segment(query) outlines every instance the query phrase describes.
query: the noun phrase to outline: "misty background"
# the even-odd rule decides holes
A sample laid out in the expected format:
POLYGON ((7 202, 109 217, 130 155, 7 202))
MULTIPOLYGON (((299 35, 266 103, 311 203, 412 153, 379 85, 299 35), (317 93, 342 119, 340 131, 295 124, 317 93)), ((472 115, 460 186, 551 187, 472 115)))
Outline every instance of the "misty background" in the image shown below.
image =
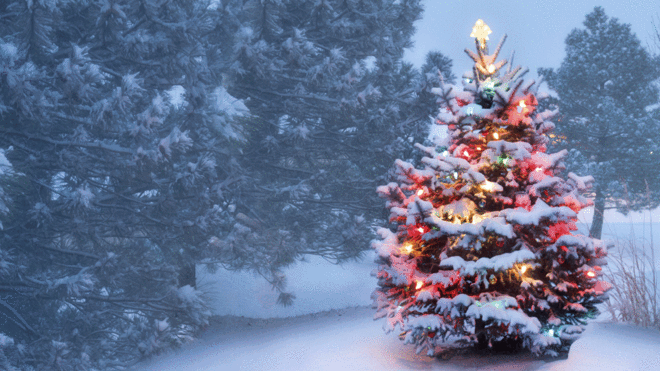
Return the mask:
MULTIPOLYGON (((651 232, 660 237, 660 126, 658 90, 660 86, 660 6, 657 1, 615 2, 432 1, 406 0, 360 1, 244 0, 184 1, 7 0, 0 5, 0 370, 121 368, 194 339, 214 316, 289 317, 331 309, 370 305, 376 280, 371 274, 376 267, 370 247, 375 227, 387 225, 388 213, 375 188, 394 180, 393 165, 396 158, 418 164, 421 156, 414 143, 433 144, 433 136, 443 136, 443 129, 432 122, 439 109, 433 89, 441 80, 458 85, 473 63, 463 50, 475 48, 470 29, 481 18, 493 31, 488 42, 492 49, 505 33, 509 35, 497 60, 516 55, 513 64, 530 69, 525 78, 539 80, 538 68, 559 88, 539 104, 562 111, 557 139, 548 151, 573 150, 568 170, 595 176, 606 190, 590 193, 607 207, 601 220, 592 206, 579 213, 579 231, 599 237, 651 242, 651 232), (583 55, 580 40, 567 38, 576 28, 583 30, 586 15, 603 16, 593 7, 602 5, 605 15, 630 26, 642 46, 607 48, 628 35, 624 26, 601 48, 626 61, 600 63, 611 55, 583 55), (584 135, 595 132, 596 117, 610 117, 619 136, 591 151, 584 135), (585 71, 591 74, 578 84, 570 78, 585 71), (642 177, 650 179, 651 190, 645 194, 642 177), (573 43, 572 53, 566 54, 566 41, 573 43)), ((651 270, 660 269, 660 261, 651 261, 651 270)))

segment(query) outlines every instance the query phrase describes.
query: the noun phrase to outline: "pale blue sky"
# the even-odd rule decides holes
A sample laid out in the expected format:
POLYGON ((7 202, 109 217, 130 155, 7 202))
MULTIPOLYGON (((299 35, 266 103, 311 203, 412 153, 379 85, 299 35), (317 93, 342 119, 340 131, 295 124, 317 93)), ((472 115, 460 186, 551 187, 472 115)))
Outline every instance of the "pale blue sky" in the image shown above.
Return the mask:
POLYGON ((483 1, 475 0, 426 0, 423 19, 416 23, 415 48, 406 52, 406 59, 419 66, 423 64, 426 53, 430 50, 438 50, 452 59, 454 63, 453 71, 459 77, 472 67, 472 61, 464 52, 465 47, 474 50, 474 39, 469 37, 472 28, 477 19, 481 18, 488 24, 493 32, 490 36, 489 44, 491 52, 504 34, 508 36, 498 59, 508 59, 514 49, 516 54, 514 64, 529 68, 528 77, 536 78, 537 67, 559 67, 564 55, 564 40, 573 28, 584 28, 583 23, 586 14, 590 13, 596 5, 603 6, 608 17, 617 17, 621 23, 629 23, 644 46, 652 42, 653 22, 660 27, 660 0, 650 0, 617 1, 549 0, 540 1, 500 0, 483 1))

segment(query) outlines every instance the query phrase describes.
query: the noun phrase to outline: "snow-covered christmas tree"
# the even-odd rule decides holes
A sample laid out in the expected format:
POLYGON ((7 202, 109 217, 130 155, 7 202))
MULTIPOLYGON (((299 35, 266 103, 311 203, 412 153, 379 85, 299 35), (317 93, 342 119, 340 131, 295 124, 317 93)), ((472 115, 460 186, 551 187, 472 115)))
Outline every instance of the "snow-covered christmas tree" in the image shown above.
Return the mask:
POLYGON ((395 162, 398 181, 378 188, 379 195, 387 199, 391 222, 398 225, 396 232, 383 228, 379 229, 380 239, 371 243, 377 254, 379 287, 372 294, 377 310, 375 318, 387 317, 385 328, 388 333, 399 326, 401 339, 432 356, 438 356, 459 348, 515 350, 526 348, 538 355, 556 355, 566 351, 584 329, 587 319, 594 317, 610 285, 599 279, 607 248, 603 241, 576 233, 577 212, 593 203, 580 194, 593 183, 593 178, 569 173, 566 178, 559 177, 567 151, 546 154, 547 135, 555 126, 550 121, 556 111, 537 112, 538 85, 533 81, 525 82, 520 66, 499 74, 508 61, 496 61, 506 35, 502 39, 493 54, 488 54, 487 40, 491 29, 481 20, 477 20, 471 36, 475 38, 476 52, 465 51, 475 62, 473 71, 464 75, 463 88, 443 83, 435 90, 441 107, 436 123, 447 126, 449 136, 429 147, 416 145, 427 156, 422 158, 423 170, 401 160, 395 162))

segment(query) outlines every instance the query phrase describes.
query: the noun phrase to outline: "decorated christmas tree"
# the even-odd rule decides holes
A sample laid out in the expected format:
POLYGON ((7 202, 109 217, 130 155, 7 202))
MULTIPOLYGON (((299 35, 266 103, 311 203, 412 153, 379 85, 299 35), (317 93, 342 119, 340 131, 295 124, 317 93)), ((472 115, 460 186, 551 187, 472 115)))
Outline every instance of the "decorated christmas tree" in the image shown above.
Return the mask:
POLYGON ((431 146, 415 145, 426 155, 421 160, 423 170, 401 160, 395 161, 397 182, 379 187, 377 192, 387 200, 391 223, 398 225, 395 232, 385 228, 379 229, 380 239, 371 242, 377 253, 378 286, 373 295, 377 311, 375 319, 386 317, 385 331, 401 328, 400 338, 434 357, 467 348, 503 350, 530 349, 534 354, 556 356, 566 351, 584 329, 587 320, 598 314, 597 304, 602 302, 610 285, 599 279, 607 248, 603 241, 576 233, 577 212, 593 203, 580 194, 593 184, 593 177, 570 174, 560 178, 567 150, 552 154, 545 153, 549 134, 555 126, 550 120, 556 111, 537 112, 538 84, 521 79, 527 71, 517 67, 499 74, 508 61, 496 61, 506 34, 492 54, 488 53, 487 39, 491 29, 479 19, 471 36, 475 38, 476 52, 465 51, 475 62, 473 71, 464 75, 462 87, 442 83, 435 91, 441 107, 435 123, 447 126, 448 136, 431 146))

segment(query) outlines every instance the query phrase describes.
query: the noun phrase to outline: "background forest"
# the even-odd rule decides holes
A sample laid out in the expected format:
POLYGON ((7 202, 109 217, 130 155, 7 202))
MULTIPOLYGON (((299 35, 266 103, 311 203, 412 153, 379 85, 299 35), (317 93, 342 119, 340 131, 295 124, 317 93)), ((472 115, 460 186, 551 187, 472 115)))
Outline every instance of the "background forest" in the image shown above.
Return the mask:
MULTIPOLYGON (((11 370, 81 370, 121 368, 194 338, 207 324, 212 312, 195 275, 199 268, 256 272, 278 292, 279 305, 295 304, 296 296, 287 290, 285 268, 311 254, 338 264, 362 257, 374 235, 375 226, 386 226, 387 212, 374 189, 392 179, 394 159, 419 160, 413 144, 426 142, 437 107, 433 87, 456 81, 451 60, 440 52, 429 52, 421 69, 402 59, 424 10, 420 0, 223 0, 217 1, 139 0, 19 0, 0 2, 0 364, 0 368, 11 370)), ((540 103, 561 110, 553 151, 571 148, 569 171, 594 175, 598 186, 591 195, 599 209, 639 210, 657 207, 660 193, 658 84, 660 57, 643 47, 628 26, 607 17, 600 7, 587 17, 586 29, 573 31, 566 40, 566 57, 560 68, 538 70, 557 94, 540 103)), ((596 220, 590 233, 597 238, 602 236, 596 220)))

